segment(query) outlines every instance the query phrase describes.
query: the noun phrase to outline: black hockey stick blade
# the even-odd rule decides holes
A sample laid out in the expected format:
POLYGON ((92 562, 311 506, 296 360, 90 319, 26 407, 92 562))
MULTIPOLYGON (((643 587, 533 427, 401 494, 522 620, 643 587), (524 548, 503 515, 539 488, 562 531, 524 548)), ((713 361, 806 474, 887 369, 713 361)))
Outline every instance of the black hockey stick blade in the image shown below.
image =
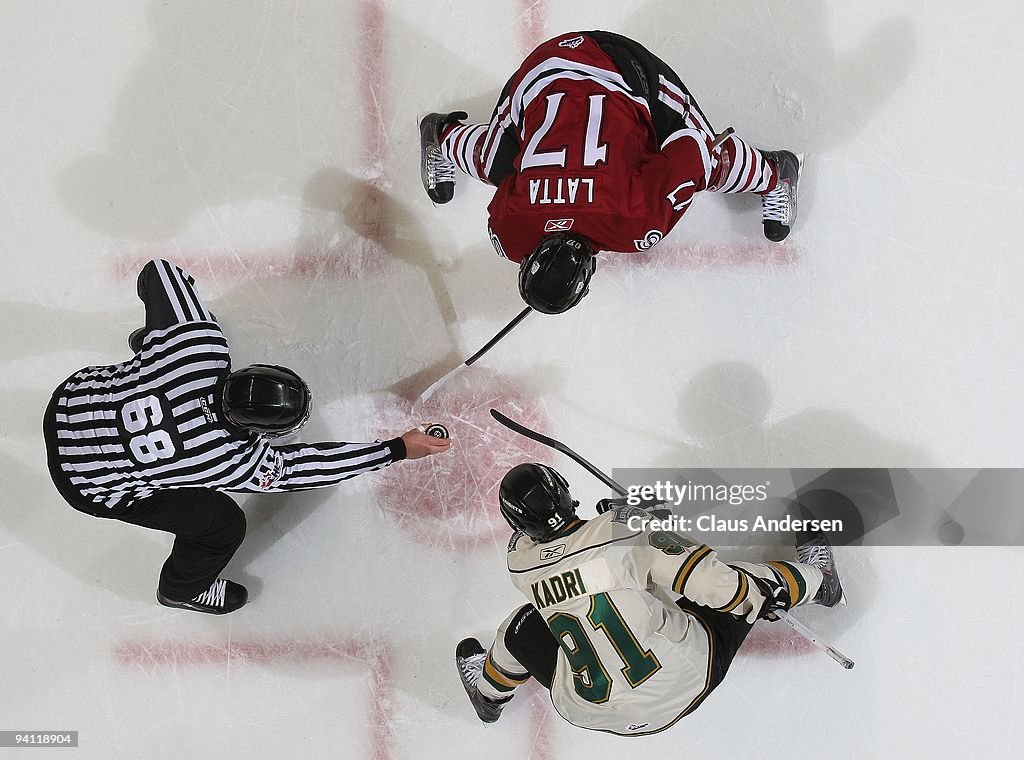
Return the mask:
POLYGON ((575 461, 621 496, 627 495, 627 490, 581 456, 564 444, 554 439, 532 430, 512 420, 495 409, 491 409, 490 414, 495 420, 517 433, 561 452, 575 461))

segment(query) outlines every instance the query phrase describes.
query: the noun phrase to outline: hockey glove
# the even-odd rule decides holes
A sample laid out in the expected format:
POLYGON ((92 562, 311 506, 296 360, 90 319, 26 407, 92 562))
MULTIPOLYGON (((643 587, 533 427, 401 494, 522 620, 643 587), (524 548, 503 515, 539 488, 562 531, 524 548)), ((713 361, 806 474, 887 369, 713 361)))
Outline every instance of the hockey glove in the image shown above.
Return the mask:
POLYGON ((748 573, 748 578, 755 583, 764 597, 764 601, 757 615, 757 619, 775 621, 779 618, 773 613, 780 609, 788 610, 791 605, 788 588, 784 583, 758 577, 748 573))
POLYGON ((620 497, 616 498, 607 498, 599 500, 596 505, 596 509, 599 515, 611 510, 626 506, 633 506, 648 512, 657 519, 665 519, 671 515, 671 511, 666 507, 665 502, 654 500, 641 500, 637 505, 632 505, 628 504, 628 497, 620 497))

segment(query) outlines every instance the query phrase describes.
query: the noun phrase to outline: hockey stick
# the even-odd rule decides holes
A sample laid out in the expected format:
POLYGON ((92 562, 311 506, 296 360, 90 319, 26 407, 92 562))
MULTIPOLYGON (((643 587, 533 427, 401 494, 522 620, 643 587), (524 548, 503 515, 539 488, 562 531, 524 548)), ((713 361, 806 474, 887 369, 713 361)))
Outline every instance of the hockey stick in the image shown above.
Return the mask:
POLYGON ((812 630, 796 619, 786 610, 779 609, 773 612, 779 619, 786 623, 797 633, 805 638, 813 645, 824 652, 846 669, 853 669, 855 662, 816 636, 812 630))
POLYGON ((503 328, 485 345, 478 351, 462 363, 444 375, 428 387, 413 404, 414 411, 434 394, 441 387, 464 370, 473 364, 485 354, 496 344, 510 332, 532 312, 532 308, 528 306, 503 328))
POLYGON ((713 152, 720 148, 727 138, 732 135, 735 131, 733 127, 728 127, 714 139, 711 148, 711 152, 713 152))
POLYGON ((490 409, 490 413, 495 420, 517 433, 554 449, 570 457, 621 496, 627 496, 628 492, 623 487, 581 456, 560 442, 523 426, 494 409, 490 409))
MULTIPOLYGON (((588 461, 568 447, 557 440, 536 432, 512 420, 495 409, 491 409, 490 413, 495 420, 517 433, 559 451, 575 461, 621 496, 629 495, 627 490, 588 461)), ((854 661, 818 638, 811 630, 794 618, 787 610, 779 609, 772 613, 785 622, 797 633, 805 638, 813 645, 827 654, 846 669, 853 669, 854 661)))

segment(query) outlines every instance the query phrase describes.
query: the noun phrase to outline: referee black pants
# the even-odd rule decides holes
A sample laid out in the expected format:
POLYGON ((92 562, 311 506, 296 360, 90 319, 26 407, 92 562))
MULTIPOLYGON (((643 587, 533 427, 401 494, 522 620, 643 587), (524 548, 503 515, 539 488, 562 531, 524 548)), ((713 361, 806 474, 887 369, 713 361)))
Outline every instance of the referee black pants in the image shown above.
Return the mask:
POLYGON ((224 493, 206 488, 165 489, 122 508, 109 509, 87 499, 71 484, 55 459, 57 448, 55 425, 55 395, 44 416, 44 437, 46 441, 50 476, 62 497, 76 510, 92 516, 112 519, 174 534, 175 538, 170 555, 161 569, 158 590, 167 598, 178 601, 190 600, 207 589, 219 575, 242 542, 246 528, 245 515, 233 500, 224 493))
POLYGON ((230 497, 219 491, 201 488, 165 490, 131 504, 125 513, 113 517, 121 521, 174 534, 175 538, 171 552, 160 573, 159 590, 162 595, 173 600, 183 601, 191 599, 205 591, 219 575, 242 542, 246 528, 245 514, 230 497))
POLYGON ((134 502, 122 511, 101 512, 104 508, 68 493, 58 488, 67 501, 77 510, 93 516, 116 520, 174 534, 175 538, 171 551, 160 572, 158 588, 162 595, 176 601, 190 600, 206 590, 220 574, 242 542, 246 529, 246 519, 243 512, 231 498, 222 492, 201 488, 168 489, 134 502))

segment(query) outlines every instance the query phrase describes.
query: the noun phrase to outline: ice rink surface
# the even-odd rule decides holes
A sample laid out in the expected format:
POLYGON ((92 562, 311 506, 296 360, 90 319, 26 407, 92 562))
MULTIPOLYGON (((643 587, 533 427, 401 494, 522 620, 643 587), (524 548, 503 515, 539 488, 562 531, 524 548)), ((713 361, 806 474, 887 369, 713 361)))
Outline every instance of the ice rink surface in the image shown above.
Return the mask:
MULTIPOLYGON (((471 634, 486 642, 518 599, 503 567, 507 531, 497 518, 495 488, 507 466, 533 458, 559 465, 585 505, 608 493, 578 466, 494 426, 485 412, 493 405, 568 442, 600 466, 1011 467, 1020 465, 1024 321, 1020 118, 1024 11, 1018 2, 741 0, 670 2, 250 0, 246 2, 7 0, 0 9, 0 227, 4 417, 0 439, 1 730, 79 730, 81 747, 56 754, 94 758, 622 758, 624 751, 651 758, 1021 758, 1021 548, 852 547, 837 552, 851 604, 843 610, 800 610, 799 616, 859 662, 847 672, 780 626, 760 623, 724 683, 697 712, 662 734, 630 741, 565 725, 538 691, 518 695, 496 726, 481 727, 467 703, 451 660, 456 641, 471 634), (39 421, 52 389, 78 367, 127 360, 126 334, 142 323, 134 276, 149 257, 167 257, 190 271, 226 330, 236 366, 262 361, 290 365, 311 383, 318 403, 303 440, 372 440, 411 428, 409 398, 484 343, 520 309, 513 266, 495 256, 484 232, 489 189, 461 181, 454 203, 434 209, 419 186, 417 114, 460 108, 485 121, 506 78, 535 44, 562 32, 596 27, 636 37, 675 67, 718 129, 731 125, 751 143, 806 152, 799 223, 784 247, 762 241, 757 199, 704 195, 654 254, 605 261, 583 306, 561 317, 534 316, 432 400, 422 415, 450 425, 456 450, 313 493, 243 498, 250 533, 225 575, 249 586, 252 604, 224 619, 165 609, 153 597, 170 536, 80 515, 62 502, 47 478, 39 421)), ((0 760, 36 754, 0 748, 0 760)))

